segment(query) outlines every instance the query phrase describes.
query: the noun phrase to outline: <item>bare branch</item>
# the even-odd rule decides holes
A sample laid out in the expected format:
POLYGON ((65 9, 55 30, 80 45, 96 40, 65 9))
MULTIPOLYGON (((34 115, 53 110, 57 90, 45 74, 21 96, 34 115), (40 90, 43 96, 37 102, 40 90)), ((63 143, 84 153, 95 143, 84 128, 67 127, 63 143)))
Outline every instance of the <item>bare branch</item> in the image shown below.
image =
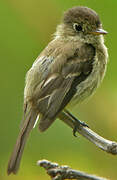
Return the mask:
POLYGON ((47 170, 48 175, 53 179, 51 180, 58 180, 71 179, 86 180, 107 180, 107 179, 100 177, 96 177, 98 176, 88 174, 80 171, 74 170, 69 167, 65 165, 66 166, 60 166, 56 163, 53 163, 47 160, 41 160, 37 162, 37 166, 38 165, 42 167, 47 170))
MULTIPOLYGON (((82 125, 81 125, 77 128, 77 132, 93 143, 98 147, 103 150, 114 155, 117 155, 117 143, 113 141, 108 140, 100 136, 89 128, 82 125)), ((73 129, 74 129, 74 124, 75 124, 74 120, 71 116, 67 116, 69 115, 65 113, 67 112, 61 112, 61 114, 59 114, 59 119, 63 121, 65 123, 70 127, 73 129)))

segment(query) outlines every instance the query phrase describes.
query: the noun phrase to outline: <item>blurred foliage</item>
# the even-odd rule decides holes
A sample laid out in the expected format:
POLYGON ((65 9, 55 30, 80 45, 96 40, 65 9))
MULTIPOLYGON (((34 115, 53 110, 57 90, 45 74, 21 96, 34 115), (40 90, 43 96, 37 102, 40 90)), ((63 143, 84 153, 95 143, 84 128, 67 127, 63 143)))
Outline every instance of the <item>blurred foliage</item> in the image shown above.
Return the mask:
POLYGON ((0 128, 0 180, 15 180, 26 179, 30 180, 35 179, 49 179, 49 178, 42 169, 36 166, 36 161, 43 158, 57 162, 61 164, 67 164, 73 168, 102 176, 106 176, 112 180, 117 180, 117 157, 108 154, 100 150, 82 137, 76 138, 72 137, 72 131, 65 125, 61 121, 57 120, 48 131, 42 134, 38 132, 38 128, 34 129, 25 148, 20 169, 17 176, 12 175, 8 177, 6 174, 6 166, 19 130, 19 126, 22 115, 23 94, 25 75, 28 70, 35 59, 41 51, 48 43, 52 38, 52 33, 54 33, 56 26, 60 21, 63 11, 73 6, 82 5, 90 7, 98 12, 104 25, 104 29, 110 33, 106 37, 106 44, 109 50, 109 61, 107 73, 102 85, 97 91, 95 95, 87 102, 76 107, 71 111, 82 120, 88 123, 92 129, 105 137, 113 140, 117 140, 117 73, 116 46, 117 34, 116 36, 117 23, 116 19, 117 15, 117 1, 113 0, 109 1, 93 0, 47 0, 43 1, 35 0, 0 0, 0 68, 1 66, 0 74, 1 89, 0 98, 0 113, 1 117, 0 128))

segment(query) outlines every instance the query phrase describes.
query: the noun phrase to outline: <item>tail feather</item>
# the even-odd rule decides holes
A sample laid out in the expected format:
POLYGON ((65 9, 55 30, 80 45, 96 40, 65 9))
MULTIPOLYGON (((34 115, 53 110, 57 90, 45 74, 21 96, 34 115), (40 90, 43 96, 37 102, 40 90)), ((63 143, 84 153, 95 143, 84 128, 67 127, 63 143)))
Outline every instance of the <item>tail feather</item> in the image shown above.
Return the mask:
POLYGON ((16 174, 19 168, 21 159, 23 152, 25 144, 30 132, 32 129, 34 125, 38 114, 33 110, 30 110, 30 111, 27 115, 24 123, 23 126, 20 131, 19 135, 17 139, 16 144, 13 151, 10 159, 8 165, 7 171, 8 175, 12 173, 15 174, 16 174))

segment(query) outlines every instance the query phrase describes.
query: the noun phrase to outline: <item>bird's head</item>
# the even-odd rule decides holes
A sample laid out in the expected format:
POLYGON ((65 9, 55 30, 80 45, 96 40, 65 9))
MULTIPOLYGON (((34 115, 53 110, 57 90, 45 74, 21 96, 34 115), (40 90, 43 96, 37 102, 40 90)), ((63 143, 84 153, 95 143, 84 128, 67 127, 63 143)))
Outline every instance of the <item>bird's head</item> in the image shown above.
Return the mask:
POLYGON ((78 6, 79 7, 74 7, 68 10, 64 13, 64 16, 61 24, 58 26, 56 35, 63 36, 63 38, 77 40, 79 39, 80 40, 87 43, 93 43, 97 41, 101 36, 99 35, 103 35, 108 33, 106 31, 102 29, 102 25, 98 15, 96 12, 91 9, 86 7, 78 6))

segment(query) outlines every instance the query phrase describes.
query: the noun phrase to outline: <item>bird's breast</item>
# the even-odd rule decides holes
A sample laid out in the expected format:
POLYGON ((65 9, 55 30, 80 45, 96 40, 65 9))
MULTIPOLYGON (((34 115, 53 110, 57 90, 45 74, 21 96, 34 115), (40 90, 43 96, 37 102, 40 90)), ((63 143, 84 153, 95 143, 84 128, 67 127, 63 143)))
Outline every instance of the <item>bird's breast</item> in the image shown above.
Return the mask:
POLYGON ((83 101, 84 100, 88 97, 92 95, 100 84, 103 79, 104 75, 106 70, 107 58, 106 56, 100 56, 102 55, 98 53, 95 57, 92 69, 92 71, 86 79, 79 84, 78 84, 76 88, 77 88, 76 94, 75 95, 72 99, 71 103, 76 104, 83 101))

